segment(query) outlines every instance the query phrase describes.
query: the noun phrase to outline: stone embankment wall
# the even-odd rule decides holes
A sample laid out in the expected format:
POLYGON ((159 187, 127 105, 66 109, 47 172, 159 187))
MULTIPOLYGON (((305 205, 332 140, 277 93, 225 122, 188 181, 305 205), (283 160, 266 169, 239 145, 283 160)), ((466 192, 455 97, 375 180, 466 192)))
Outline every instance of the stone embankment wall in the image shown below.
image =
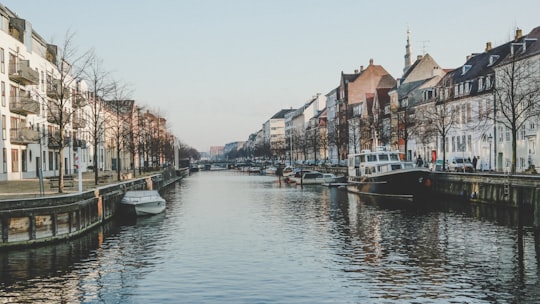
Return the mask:
POLYGON ((45 197, 33 199, 22 199, 4 200, 0 202, 1 237, 0 248, 15 247, 25 247, 45 242, 50 242, 74 237, 91 229, 114 216, 118 209, 118 205, 126 191, 133 190, 153 189, 158 190, 178 180, 174 170, 170 170, 157 175, 136 179, 98 188, 94 190, 80 193, 45 197))
POLYGON ((432 190, 434 194, 449 197, 454 197, 481 203, 486 203, 515 208, 519 208, 522 212, 532 212, 534 217, 534 223, 536 227, 540 227, 540 176, 530 175, 485 174, 449 173, 433 172, 431 175, 433 181, 432 186, 432 190))

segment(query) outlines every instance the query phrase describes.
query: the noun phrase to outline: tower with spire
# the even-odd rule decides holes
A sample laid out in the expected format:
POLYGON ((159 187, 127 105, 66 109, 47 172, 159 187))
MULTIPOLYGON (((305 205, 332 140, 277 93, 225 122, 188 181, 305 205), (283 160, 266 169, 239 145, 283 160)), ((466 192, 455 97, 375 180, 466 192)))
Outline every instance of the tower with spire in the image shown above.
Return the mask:
POLYGON ((404 66, 403 73, 405 74, 410 67, 412 66, 413 62, 412 57, 413 59, 412 48, 410 41, 410 30, 408 26, 407 28, 407 43, 405 47, 406 48, 406 52, 404 56, 404 66))

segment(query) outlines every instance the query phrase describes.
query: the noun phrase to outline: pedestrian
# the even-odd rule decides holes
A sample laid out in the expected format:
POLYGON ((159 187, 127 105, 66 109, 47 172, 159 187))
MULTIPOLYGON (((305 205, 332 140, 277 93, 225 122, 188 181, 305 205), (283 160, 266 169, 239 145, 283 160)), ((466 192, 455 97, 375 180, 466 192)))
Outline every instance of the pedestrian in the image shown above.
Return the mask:
POLYGON ((417 167, 422 167, 423 163, 423 161, 421 157, 422 156, 418 156, 417 161, 416 163, 417 167))
POLYGON ((478 161, 477 157, 475 156, 473 156, 472 165, 473 165, 473 169, 476 173, 477 160, 478 161))

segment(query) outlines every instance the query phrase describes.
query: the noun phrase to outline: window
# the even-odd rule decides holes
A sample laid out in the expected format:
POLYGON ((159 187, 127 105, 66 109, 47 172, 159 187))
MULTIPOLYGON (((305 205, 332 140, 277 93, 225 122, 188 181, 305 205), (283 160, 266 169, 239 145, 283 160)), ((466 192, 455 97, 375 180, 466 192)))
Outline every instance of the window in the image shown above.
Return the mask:
POLYGON ((53 156, 53 152, 51 151, 49 151, 49 156, 48 154, 49 158, 48 160, 49 164, 48 168, 51 172, 53 169, 53 163, 54 165, 53 156))
POLYGON ((478 92, 482 92, 484 88, 484 79, 483 77, 479 77, 478 80, 478 92))
POLYGON ((3 169, 3 173, 6 173, 7 171, 7 152, 6 148, 3 148, 2 153, 2 159, 3 169))
POLYGON ((466 74, 470 69, 471 69, 472 65, 464 65, 462 68, 462 75, 466 74))
POLYGON ((498 127, 498 134, 499 136, 498 141, 501 142, 503 141, 503 131, 502 127, 498 127))
POLYGON ((5 82, 3 81, 1 81, 0 86, 1 102, 1 104, 2 106, 6 106, 6 99, 5 86, 5 82))
POLYGON ((510 128, 507 127, 506 130, 506 141, 510 141, 511 139, 511 135, 510 128))
POLYGON ((3 48, 0 48, 0 69, 1 73, 5 73, 5 53, 3 48))
POLYGON ((21 156, 22 172, 27 172, 27 150, 22 150, 21 153, 22 154, 21 156))
POLYGON ((469 103, 466 104, 466 108, 467 114, 466 113, 467 119, 467 121, 468 123, 472 122, 471 108, 471 104, 469 103))
POLYGON ((484 116, 483 109, 483 104, 481 100, 478 104, 478 116, 479 120, 482 120, 484 116))
POLYGON ((489 75, 487 75, 485 81, 485 89, 490 89, 491 87, 491 76, 489 75))
POLYGON ((45 78, 44 73, 45 72, 41 71, 40 84, 42 93, 44 90, 45 92, 45 84, 44 86, 45 78))
POLYGON ((19 154, 17 149, 12 149, 11 152, 11 172, 19 172, 19 154))
POLYGON ((18 117, 11 117, 10 120, 11 125, 10 126, 10 138, 17 138, 17 134, 19 122, 17 118, 18 117))
POLYGON ((6 116, 4 115, 2 115, 2 139, 5 140, 6 140, 6 135, 7 137, 6 131, 7 133, 6 128, 6 116))

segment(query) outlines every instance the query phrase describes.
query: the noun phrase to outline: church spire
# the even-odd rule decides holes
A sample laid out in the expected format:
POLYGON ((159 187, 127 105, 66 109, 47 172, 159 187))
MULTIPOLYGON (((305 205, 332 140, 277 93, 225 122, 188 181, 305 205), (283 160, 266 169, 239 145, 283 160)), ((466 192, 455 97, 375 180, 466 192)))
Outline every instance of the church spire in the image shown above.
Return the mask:
POLYGON ((413 56, 412 51, 412 47, 410 41, 410 30, 408 26, 407 27, 407 43, 405 47, 406 47, 406 52, 404 56, 405 65, 404 66, 403 73, 406 73, 407 71, 411 66, 413 62, 412 61, 413 56))

